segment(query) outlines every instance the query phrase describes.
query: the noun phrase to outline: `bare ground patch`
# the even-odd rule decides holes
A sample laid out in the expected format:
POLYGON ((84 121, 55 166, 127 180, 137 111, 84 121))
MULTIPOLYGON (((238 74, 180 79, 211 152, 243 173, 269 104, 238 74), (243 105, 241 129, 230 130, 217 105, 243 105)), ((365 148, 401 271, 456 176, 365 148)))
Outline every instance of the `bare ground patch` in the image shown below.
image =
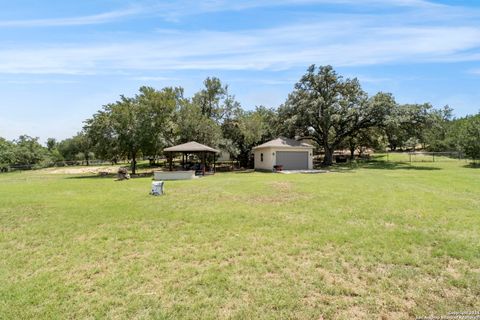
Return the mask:
POLYGON ((89 173, 93 174, 97 174, 101 172, 105 172, 110 174, 115 173, 117 172, 118 168, 118 166, 92 166, 88 167, 72 167, 52 168, 46 169, 43 171, 49 174, 85 174, 89 173))
POLYGON ((283 181, 275 181, 267 184, 270 192, 261 194, 254 195, 250 195, 246 201, 253 205, 266 204, 283 204, 309 198, 306 194, 303 194, 296 191, 292 183, 283 181))

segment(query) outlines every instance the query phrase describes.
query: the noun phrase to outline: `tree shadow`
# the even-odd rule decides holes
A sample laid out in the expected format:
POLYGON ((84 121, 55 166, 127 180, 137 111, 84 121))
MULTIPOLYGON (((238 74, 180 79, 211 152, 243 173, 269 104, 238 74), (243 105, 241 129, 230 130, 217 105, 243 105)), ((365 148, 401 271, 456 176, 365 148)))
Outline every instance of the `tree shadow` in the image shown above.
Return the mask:
POLYGON ((466 168, 475 169, 480 169, 480 163, 477 163, 474 162, 467 164, 462 167, 466 168))
MULTIPOLYGON (((151 164, 147 162, 148 163, 137 163, 136 168, 139 169, 150 169, 152 170, 162 168, 166 168, 169 166, 165 164, 167 163, 159 163, 151 164)), ((125 167, 131 168, 131 164, 125 167)))
POLYGON ((242 170, 237 170, 229 171, 232 173, 238 174, 255 173, 253 172, 258 173, 271 173, 271 171, 256 171, 253 169, 246 169, 242 170))
POLYGON ((107 175, 79 175, 69 176, 65 178, 67 179, 109 179, 116 178, 116 174, 111 174, 107 175))
MULTIPOLYGON (((115 181, 122 181, 117 178, 117 174, 109 174, 105 175, 78 175, 66 177, 66 179, 93 179, 97 180, 104 179, 112 179, 115 181)), ((153 175, 153 173, 148 172, 150 173, 144 173, 132 175, 130 175, 130 179, 146 178, 154 176, 153 175)))
POLYGON ((411 170, 428 171, 441 170, 441 168, 432 166, 419 166, 411 163, 405 162, 397 162, 375 161, 371 161, 373 162, 368 162, 363 165, 362 168, 370 169, 374 169, 397 170, 411 170))

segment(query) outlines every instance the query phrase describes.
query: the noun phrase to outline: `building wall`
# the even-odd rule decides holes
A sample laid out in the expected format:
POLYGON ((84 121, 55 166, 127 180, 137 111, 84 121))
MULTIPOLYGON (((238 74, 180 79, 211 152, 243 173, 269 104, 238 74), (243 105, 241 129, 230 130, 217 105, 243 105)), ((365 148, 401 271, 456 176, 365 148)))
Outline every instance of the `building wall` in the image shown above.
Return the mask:
POLYGON ((310 170, 313 169, 313 148, 310 149, 306 148, 284 147, 269 147, 267 148, 263 148, 254 150, 254 165, 256 170, 264 170, 273 171, 273 166, 276 165, 276 151, 309 151, 308 162, 308 167, 310 170), (263 163, 261 160, 261 155, 263 152, 263 163))
POLYGON ((194 170, 191 170, 187 171, 154 171, 154 180, 158 181, 169 180, 185 180, 197 178, 195 175, 195 171, 194 170))
POLYGON ((270 148, 260 148, 262 149, 258 149, 254 150, 254 166, 256 170, 266 170, 271 171, 273 170, 274 162, 274 157, 272 154, 274 151, 270 148), (261 155, 263 152, 263 163, 261 160, 261 155))

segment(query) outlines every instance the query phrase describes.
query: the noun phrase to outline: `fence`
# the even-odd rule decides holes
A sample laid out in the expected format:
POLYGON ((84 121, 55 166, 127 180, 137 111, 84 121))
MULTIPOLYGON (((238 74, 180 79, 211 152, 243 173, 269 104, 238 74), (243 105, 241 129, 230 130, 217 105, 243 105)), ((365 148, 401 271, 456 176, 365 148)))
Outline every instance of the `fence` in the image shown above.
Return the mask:
POLYGON ((390 162, 427 162, 443 162, 460 161, 462 160, 467 161, 463 153, 459 152, 388 152, 383 155, 383 159, 390 162))

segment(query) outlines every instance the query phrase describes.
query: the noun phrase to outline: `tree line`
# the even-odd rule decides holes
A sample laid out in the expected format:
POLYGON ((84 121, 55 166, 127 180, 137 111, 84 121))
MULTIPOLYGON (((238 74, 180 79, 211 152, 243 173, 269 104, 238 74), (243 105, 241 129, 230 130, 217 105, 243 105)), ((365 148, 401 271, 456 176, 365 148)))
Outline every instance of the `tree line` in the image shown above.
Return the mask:
POLYGON ((185 97, 183 87, 168 87, 158 90, 151 87, 141 87, 134 97, 120 96, 119 100, 105 105, 89 119, 85 120, 83 130, 71 138, 59 141, 49 137, 46 148, 35 138, 23 135, 13 142, 0 138, 0 166, 4 168, 17 165, 41 165, 50 161, 82 160, 87 164, 94 158, 115 162, 129 158, 134 174, 138 159, 149 159, 153 164, 161 155, 165 147, 193 140, 223 150, 245 167, 251 165, 251 149, 256 145, 280 136, 308 138, 312 140, 323 154, 323 165, 332 165, 334 150, 349 150, 353 159, 355 151, 370 148, 380 150, 414 150, 418 148, 431 151, 459 151, 474 159, 480 158, 480 114, 459 118, 453 118, 453 111, 449 106, 434 108, 430 103, 416 104, 398 104, 392 94, 381 92, 369 97, 357 79, 342 78, 331 66, 316 66, 312 64, 296 84, 284 103, 277 108, 258 107, 246 111, 218 78, 207 78, 202 89, 191 97, 185 97))

